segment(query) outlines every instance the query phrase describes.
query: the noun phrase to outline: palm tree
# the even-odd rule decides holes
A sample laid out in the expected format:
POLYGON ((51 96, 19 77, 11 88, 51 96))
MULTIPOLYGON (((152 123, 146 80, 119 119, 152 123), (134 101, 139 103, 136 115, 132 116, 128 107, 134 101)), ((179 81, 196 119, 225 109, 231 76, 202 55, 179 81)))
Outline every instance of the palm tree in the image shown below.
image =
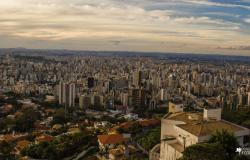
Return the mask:
POLYGON ((223 149, 225 150, 226 154, 227 157, 230 158, 234 157, 236 154, 236 152, 235 151, 238 146, 239 148, 239 144, 236 138, 233 133, 231 133, 226 130, 219 130, 221 131, 216 131, 211 137, 208 142, 209 143, 217 143, 222 146, 223 149))

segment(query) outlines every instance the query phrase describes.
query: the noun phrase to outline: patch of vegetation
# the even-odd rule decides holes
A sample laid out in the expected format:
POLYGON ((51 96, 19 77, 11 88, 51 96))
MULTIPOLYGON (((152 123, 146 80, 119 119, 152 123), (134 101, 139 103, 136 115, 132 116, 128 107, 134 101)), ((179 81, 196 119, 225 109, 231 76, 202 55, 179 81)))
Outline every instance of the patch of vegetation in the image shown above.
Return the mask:
POLYGON ((14 145, 6 141, 0 141, 0 159, 13 160, 15 159, 14 155, 12 153, 13 148, 14 150, 14 145))
POLYGON ((23 110, 21 115, 14 119, 8 118, 7 117, 5 118, 0 119, 0 131, 5 130, 9 130, 7 129, 14 130, 20 132, 26 132, 31 131, 34 127, 34 123, 38 120, 39 120, 41 116, 40 113, 30 108, 26 108, 28 109, 23 110))
POLYGON ((70 135, 63 135, 57 138, 51 142, 43 142, 38 144, 32 145, 24 150, 20 153, 24 156, 29 156, 33 158, 39 159, 43 159, 54 160, 61 159, 70 156, 83 150, 86 149, 90 142, 89 140, 93 138, 89 135, 85 133, 76 133, 78 134, 70 135))
POLYGON ((142 147, 148 151, 153 148, 156 144, 160 143, 160 131, 161 133, 160 127, 156 127, 156 128, 149 130, 144 134, 143 135, 139 135, 135 137, 135 141, 141 145, 142 147))
POLYGON ((241 125, 250 129, 250 110, 248 109, 249 110, 245 110, 233 111, 223 110, 222 114, 222 118, 233 123, 235 123, 239 125, 241 125))
POLYGON ((242 156, 238 156, 236 152, 235 151, 236 149, 239 145, 236 138, 233 134, 228 132, 224 130, 221 131, 218 131, 214 134, 212 136, 209 141, 205 143, 201 143, 193 145, 187 147, 183 153, 183 158, 182 156, 181 160, 215 160, 213 159, 220 160, 226 160, 231 159, 233 160, 245 158, 242 156))

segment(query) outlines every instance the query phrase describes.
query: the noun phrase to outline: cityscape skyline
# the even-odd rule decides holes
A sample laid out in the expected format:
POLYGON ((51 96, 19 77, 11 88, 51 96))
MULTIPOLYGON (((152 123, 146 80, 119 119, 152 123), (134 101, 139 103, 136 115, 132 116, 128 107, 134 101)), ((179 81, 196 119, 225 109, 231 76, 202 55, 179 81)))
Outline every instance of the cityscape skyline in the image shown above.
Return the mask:
POLYGON ((160 0, 154 1, 149 0, 137 1, 118 1, 110 0, 104 1, 100 0, 88 1, 79 0, 75 1, 55 0, 36 1, 34 0, 12 0, 7 2, 1 0, 0 5, 1 12, 0 21, 1 34, 0 43, 0 48, 11 48, 22 47, 34 49, 61 49, 88 50, 121 51, 139 51, 160 52, 197 53, 240 55, 249 55, 250 46, 247 45, 250 40, 249 32, 250 4, 250 0, 238 0, 233 2, 220 0, 205 0, 201 1, 193 0, 170 0, 164 1, 160 0))
POLYGON ((0 160, 136 160, 250 160, 250 0, 10 0, 6 1, 2 0, 0 4, 0 160))
POLYGON ((140 54, 124 52, 120 54, 114 52, 77 52, 58 50, 17 50, 0 50, 0 159, 18 159, 29 160, 34 158, 39 159, 57 160, 61 159, 80 160, 199 160, 203 159, 212 160, 241 160, 250 159, 244 148, 239 153, 235 152, 243 146, 249 146, 250 120, 250 57, 230 56, 166 54, 140 54), (221 136, 223 141, 215 139, 221 136), (192 150, 192 154, 188 153, 192 150))

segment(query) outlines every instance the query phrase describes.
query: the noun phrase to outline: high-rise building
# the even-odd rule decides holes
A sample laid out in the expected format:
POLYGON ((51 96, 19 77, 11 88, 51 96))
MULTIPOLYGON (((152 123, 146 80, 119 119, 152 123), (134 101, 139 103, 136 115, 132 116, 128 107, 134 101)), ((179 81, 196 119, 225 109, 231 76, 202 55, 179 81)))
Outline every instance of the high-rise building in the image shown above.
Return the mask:
POLYGON ((133 78, 132 76, 133 80, 132 78, 132 84, 137 87, 138 85, 139 87, 140 73, 139 71, 134 71, 133 74, 133 78))
POLYGON ((168 86, 172 88, 175 88, 177 85, 176 80, 177 78, 174 74, 170 74, 168 77, 168 86))
POLYGON ((60 82, 58 89, 58 91, 59 104, 63 105, 67 107, 74 107, 75 105, 76 92, 75 85, 74 83, 64 83, 60 82))
POLYGON ((94 87, 95 81, 94 77, 90 77, 86 80, 88 81, 88 88, 93 88, 94 87))
POLYGON ((248 92, 248 106, 250 106, 250 92, 248 92))
POLYGON ((128 93, 124 92, 126 93, 122 93, 121 96, 122 105, 127 106, 128 106, 128 100, 129 96, 128 93))
POLYGON ((76 88, 74 83, 70 83, 72 84, 69 84, 69 107, 74 107, 75 105, 76 92, 76 88))
POLYGON ((104 106, 103 105, 103 96, 99 95, 93 95, 91 98, 91 104, 95 106, 96 107, 104 106))
POLYGON ((79 106, 81 109, 85 109, 89 107, 90 107, 91 103, 91 97, 90 96, 82 95, 81 97, 80 95, 79 102, 79 106))
POLYGON ((146 104, 146 95, 145 90, 139 89, 133 89, 132 92, 132 106, 135 108, 144 107, 146 104))
POLYGON ((58 94, 59 104, 63 104, 63 84, 61 81, 58 86, 58 94))

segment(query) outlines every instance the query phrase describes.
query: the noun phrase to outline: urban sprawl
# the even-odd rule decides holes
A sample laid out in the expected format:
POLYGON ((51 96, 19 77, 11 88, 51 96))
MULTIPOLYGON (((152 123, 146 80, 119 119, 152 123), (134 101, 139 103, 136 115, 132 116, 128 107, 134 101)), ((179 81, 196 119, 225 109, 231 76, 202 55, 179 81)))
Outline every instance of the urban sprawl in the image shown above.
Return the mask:
POLYGON ((21 54, 8 53, 0 55, 0 159, 9 159, 90 160, 174 160, 180 159, 188 160, 188 156, 196 155, 197 160, 201 156, 211 155, 219 160, 225 151, 225 156, 238 157, 237 148, 230 152, 226 147, 211 142, 220 134, 234 137, 237 141, 234 147, 247 146, 249 142, 250 114, 250 65, 246 63, 241 63, 222 61, 181 60, 147 56, 119 56, 91 55, 21 54), (199 146, 198 154, 191 154, 196 151, 194 146, 199 146))

